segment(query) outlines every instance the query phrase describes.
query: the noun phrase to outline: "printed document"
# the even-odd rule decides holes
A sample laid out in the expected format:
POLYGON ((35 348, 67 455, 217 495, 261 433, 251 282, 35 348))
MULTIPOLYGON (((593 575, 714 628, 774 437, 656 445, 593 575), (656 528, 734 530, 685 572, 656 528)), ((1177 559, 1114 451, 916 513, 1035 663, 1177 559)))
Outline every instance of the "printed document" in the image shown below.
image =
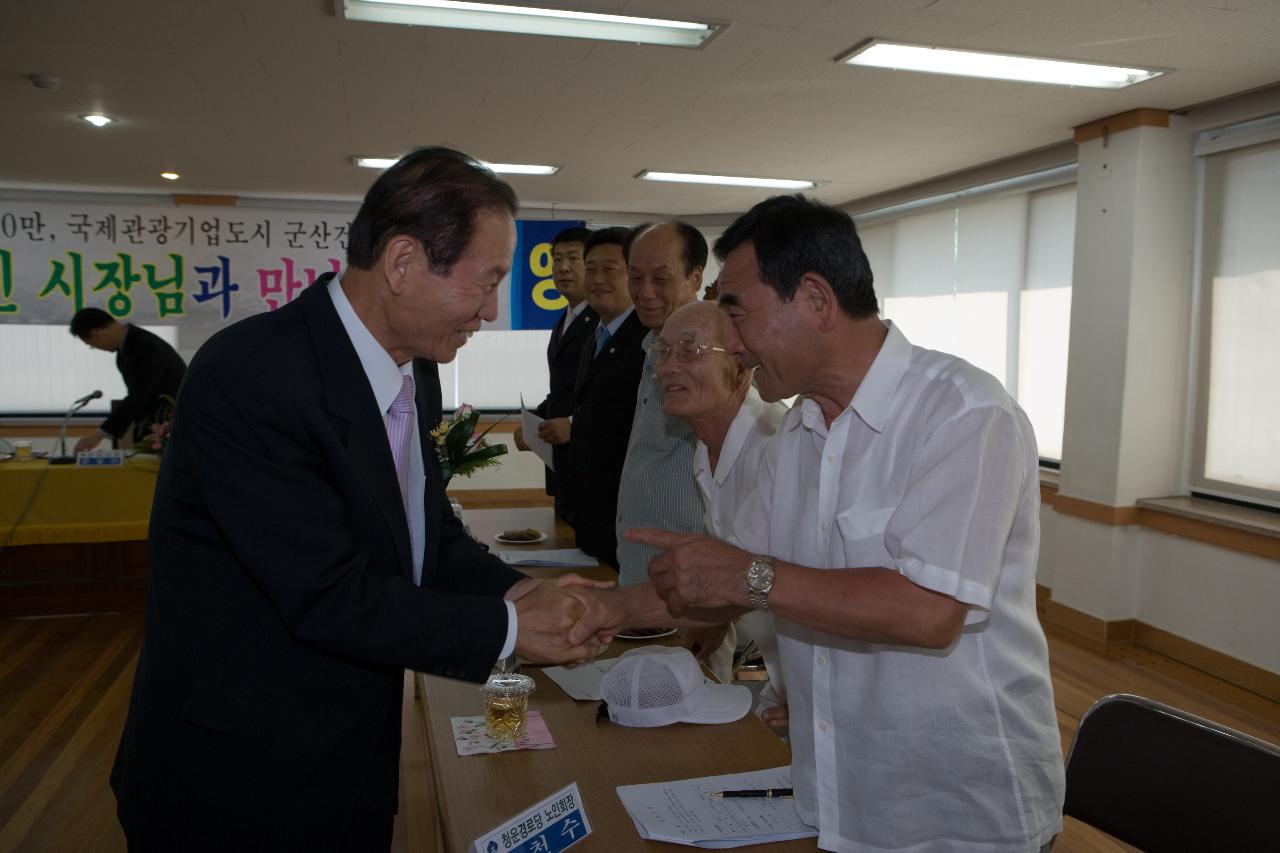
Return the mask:
POLYGON ((545 466, 554 471, 554 464, 551 445, 540 437, 538 433, 538 428, 544 420, 528 410, 521 395, 521 423, 524 441, 529 450, 533 452, 544 462, 545 466))
POLYGON ((747 798, 743 799, 715 798, 712 793, 728 790, 747 790, 791 787, 791 767, 784 766, 767 770, 668 782, 617 787, 618 794, 642 838, 708 848, 725 848, 818 836, 818 830, 801 822, 792 799, 747 798))
POLYGON ((531 567, 568 567, 587 568, 599 565, 600 561, 579 549, 555 549, 512 551, 499 551, 495 554, 509 565, 531 567))
POLYGON ((598 701, 602 698, 600 687, 603 676, 616 663, 617 658, 597 660, 570 668, 559 666, 544 667, 543 672, 562 688, 574 700, 593 700, 598 701))

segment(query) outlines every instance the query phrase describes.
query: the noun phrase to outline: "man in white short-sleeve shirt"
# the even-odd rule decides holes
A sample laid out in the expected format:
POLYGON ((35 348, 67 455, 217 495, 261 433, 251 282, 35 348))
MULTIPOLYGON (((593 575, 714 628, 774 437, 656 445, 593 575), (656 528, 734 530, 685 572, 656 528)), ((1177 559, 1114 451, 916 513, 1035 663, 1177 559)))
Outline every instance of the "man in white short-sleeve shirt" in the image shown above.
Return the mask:
MULTIPOLYGON (((788 691, 796 805, 803 819, 819 828, 819 848, 840 851, 983 851, 1029 853, 1043 849, 1060 829, 1064 775, 1044 638, 1034 607, 1034 571, 1038 548, 1038 462, 1034 434, 1025 415, 994 378, 956 357, 913 347, 896 327, 879 319, 869 267, 848 214, 796 196, 767 199, 738 220, 715 245, 721 259, 720 300, 735 328, 728 347, 750 368, 766 401, 803 393, 767 449, 758 487, 733 522, 741 549, 709 537, 652 531, 627 533, 666 550, 649 567, 655 589, 672 613, 690 620, 749 607, 774 612, 788 691)), ((645 607, 637 591, 628 606, 645 607)))

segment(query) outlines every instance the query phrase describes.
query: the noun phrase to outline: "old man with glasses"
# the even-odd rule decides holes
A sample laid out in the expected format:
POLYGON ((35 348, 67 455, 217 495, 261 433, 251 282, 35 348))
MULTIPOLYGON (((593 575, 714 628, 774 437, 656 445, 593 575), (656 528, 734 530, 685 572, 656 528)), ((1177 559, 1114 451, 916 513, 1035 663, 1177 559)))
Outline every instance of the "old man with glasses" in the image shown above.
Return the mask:
MULTIPOLYGON (((663 413, 687 422, 697 439, 692 472, 703 500, 705 529, 710 534, 733 542, 733 520, 739 505, 753 489, 765 446, 788 409, 782 402, 764 402, 751 383, 751 373, 723 347, 729 327, 726 313, 712 302, 695 302, 676 309, 648 350, 648 364, 652 365, 663 391, 663 413)), ((753 640, 763 653, 771 681, 760 697, 767 719, 781 716, 786 710, 767 711, 785 700, 776 655, 776 638, 770 613, 753 611, 739 618, 736 623, 707 628, 684 628, 684 641, 724 683, 731 680, 734 650, 753 640)))

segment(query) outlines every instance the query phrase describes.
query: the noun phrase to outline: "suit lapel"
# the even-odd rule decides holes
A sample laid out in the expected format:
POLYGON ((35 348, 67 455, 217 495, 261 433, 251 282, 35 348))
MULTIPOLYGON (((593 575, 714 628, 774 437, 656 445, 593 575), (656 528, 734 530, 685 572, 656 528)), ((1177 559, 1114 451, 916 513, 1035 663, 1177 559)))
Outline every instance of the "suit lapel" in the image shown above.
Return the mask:
POLYGON ((587 339, 594 340, 595 328, 599 316, 588 305, 571 324, 561 340, 561 346, 566 347, 575 342, 580 342, 587 339))
POLYGON ((552 337, 552 343, 549 347, 549 356, 553 359, 559 355, 560 351, 574 343, 588 337, 594 337, 595 324, 598 316, 588 305, 569 325, 568 329, 563 329, 562 324, 558 323, 552 337))
POLYGON ((438 545, 432 545, 439 542, 442 512, 441 500, 445 498, 442 470, 431 431, 442 422, 442 403, 438 367, 436 363, 422 359, 414 359, 414 371, 419 432, 421 442, 425 475, 423 509, 425 517, 423 530, 425 537, 422 573, 422 583, 426 586, 428 577, 433 574, 438 545))
POLYGON ((595 373, 613 361, 623 356, 628 348, 633 345, 633 339, 637 328, 642 328, 637 315, 633 311, 608 341, 597 357, 595 353, 594 327, 592 338, 584 342, 576 389, 580 388, 592 379, 595 373))
POLYGON ((327 292, 327 285, 333 274, 326 274, 305 290, 297 299, 305 314, 312 341, 314 359, 323 389, 325 408, 329 415, 346 424, 344 443, 353 466, 363 478, 394 540, 403 573, 411 575, 411 550, 406 516, 383 419, 364 370, 327 292))
POLYGON ((553 328, 548 347, 548 360, 551 362, 558 353, 564 338, 564 321, 570 309, 566 308, 564 313, 558 318, 553 328))

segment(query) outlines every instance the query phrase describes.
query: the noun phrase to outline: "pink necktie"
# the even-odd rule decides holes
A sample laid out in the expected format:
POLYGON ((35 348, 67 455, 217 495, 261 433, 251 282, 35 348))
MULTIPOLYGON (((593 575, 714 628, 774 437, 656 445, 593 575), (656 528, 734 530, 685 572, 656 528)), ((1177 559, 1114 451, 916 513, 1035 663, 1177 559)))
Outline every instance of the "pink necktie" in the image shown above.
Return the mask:
POLYGON ((387 433, 400 488, 402 498, 407 514, 408 508, 408 480, 412 430, 415 424, 414 383, 411 376, 405 374, 400 392, 393 401, 388 411, 386 422, 387 433))

